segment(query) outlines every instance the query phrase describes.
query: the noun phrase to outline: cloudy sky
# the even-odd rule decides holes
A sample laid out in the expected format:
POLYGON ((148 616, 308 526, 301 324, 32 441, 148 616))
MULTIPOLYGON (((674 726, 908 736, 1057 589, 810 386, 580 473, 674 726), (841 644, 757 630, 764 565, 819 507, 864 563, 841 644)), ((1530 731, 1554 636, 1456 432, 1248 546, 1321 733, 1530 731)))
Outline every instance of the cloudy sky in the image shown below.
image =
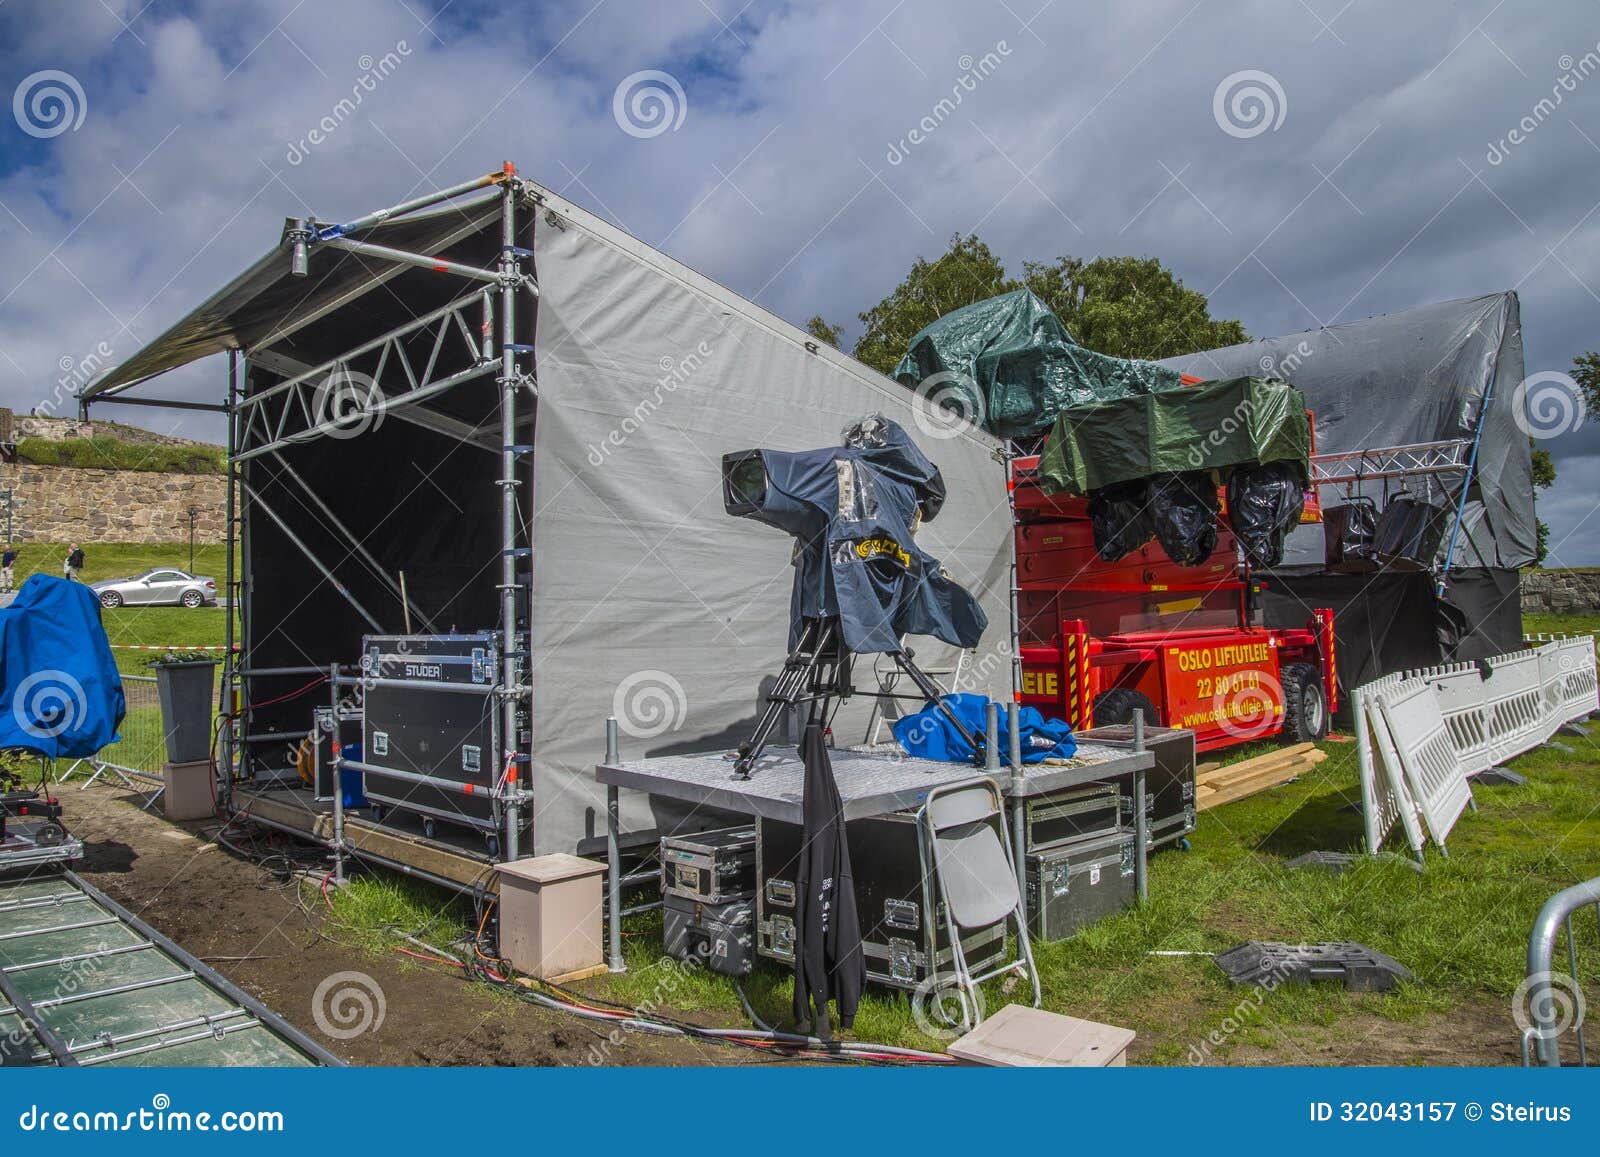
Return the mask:
MULTIPOLYGON (((1027 257, 1155 255, 1256 336, 1272 336, 1436 301, 1506 289, 1520 292, 1529 373, 1566 371, 1600 336, 1600 4, 1587 0, 1515 4, 1492 0, 1189 0, 1091 4, 1052 0, 549 0, 536 4, 426 0, 0 0, 0 81, 14 96, 0 142, 0 401, 23 410, 60 396, 88 366, 124 359, 276 241, 285 215, 348 216, 515 161, 523 171, 792 321, 820 312, 859 335, 855 315, 889 291, 917 256, 940 253, 952 234, 976 231, 1016 270, 1027 257)), ((1562 479, 1540 502, 1561 565, 1599 564, 1600 436, 1594 423, 1549 439, 1562 479)), ((219 399, 223 367, 207 362, 173 375, 163 394, 219 399)), ((152 426, 216 437, 203 418, 140 410, 152 426)))

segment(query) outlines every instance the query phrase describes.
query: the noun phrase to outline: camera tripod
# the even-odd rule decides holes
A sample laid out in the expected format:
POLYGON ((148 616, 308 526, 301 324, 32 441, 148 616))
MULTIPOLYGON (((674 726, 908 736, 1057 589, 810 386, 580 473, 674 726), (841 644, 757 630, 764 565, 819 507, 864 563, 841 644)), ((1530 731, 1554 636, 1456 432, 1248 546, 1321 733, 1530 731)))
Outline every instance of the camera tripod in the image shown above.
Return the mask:
MULTIPOLYGON (((798 643, 787 657, 750 739, 738 747, 734 779, 747 780, 770 739, 773 731, 785 712, 802 704, 809 704, 808 718, 826 724, 836 700, 848 699, 854 692, 852 681, 853 653, 847 650, 838 617, 804 618, 798 643)), ((944 692, 915 664, 913 652, 907 647, 890 655, 919 691, 918 695, 897 695, 889 691, 862 692, 875 698, 931 701, 977 753, 977 762, 982 764, 985 744, 983 737, 974 735, 943 701, 944 692)))

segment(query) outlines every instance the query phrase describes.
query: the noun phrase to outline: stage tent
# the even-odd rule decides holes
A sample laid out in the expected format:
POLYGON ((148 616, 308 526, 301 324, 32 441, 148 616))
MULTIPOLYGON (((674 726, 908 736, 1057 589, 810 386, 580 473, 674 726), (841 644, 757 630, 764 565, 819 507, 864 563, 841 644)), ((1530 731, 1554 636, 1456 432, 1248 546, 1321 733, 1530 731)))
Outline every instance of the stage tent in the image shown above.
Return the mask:
MULTIPOLYGON (((1008 697, 1012 539, 1001 444, 985 433, 931 419, 912 392, 535 182, 506 177, 490 192, 332 232, 324 222, 289 222, 282 241, 210 299, 85 391, 95 407, 172 368, 212 354, 236 350, 242 369, 229 402, 241 532, 236 575, 243 607, 242 649, 229 670, 251 704, 244 731, 269 737, 304 733, 327 691, 273 703, 307 682, 304 673, 251 673, 357 663, 362 634, 403 631, 405 615, 396 580, 403 571, 413 631, 493 630, 501 623, 501 561, 515 559, 518 640, 526 640, 531 730, 533 845, 528 852, 592 850, 604 831, 604 792, 592 779, 608 715, 621 719, 624 755, 731 749, 754 725, 761 690, 785 657, 793 541, 782 533, 723 512, 719 461, 725 452, 763 447, 795 451, 839 444, 843 428, 876 411, 902 424, 944 474, 949 500, 917 540, 980 599, 990 624, 961 689, 1008 697), (479 327, 505 288, 383 258, 374 246, 424 253, 479 270, 494 269, 507 249, 537 284, 515 286, 515 342, 485 349, 479 327), (498 360, 509 348, 519 366, 511 449, 515 518, 503 519, 504 454, 498 360), (379 403, 329 431, 322 412, 331 380, 342 399, 375 383, 379 403), (290 271, 297 229, 336 238, 310 247, 305 276, 290 271)), ((271 738, 245 743, 236 767, 256 783, 286 776, 288 741, 271 738)), ((861 741, 869 703, 854 698, 834 723, 839 744, 861 741)), ((624 827, 638 832, 681 819, 625 797, 624 827)), ((912 641, 923 666, 946 669, 954 659, 930 640, 912 641)), ((861 661, 857 684, 873 682, 871 659, 861 661)))

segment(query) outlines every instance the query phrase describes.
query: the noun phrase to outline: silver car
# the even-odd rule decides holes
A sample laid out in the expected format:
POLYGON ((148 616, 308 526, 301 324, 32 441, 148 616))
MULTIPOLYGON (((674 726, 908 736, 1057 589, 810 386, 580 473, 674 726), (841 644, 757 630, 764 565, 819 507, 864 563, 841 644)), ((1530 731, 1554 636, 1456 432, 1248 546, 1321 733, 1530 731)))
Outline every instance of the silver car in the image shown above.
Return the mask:
POLYGON ((91 584, 103 608, 114 608, 125 605, 177 605, 192 608, 217 604, 216 584, 211 577, 191 575, 175 568, 155 568, 132 578, 104 580, 91 584))

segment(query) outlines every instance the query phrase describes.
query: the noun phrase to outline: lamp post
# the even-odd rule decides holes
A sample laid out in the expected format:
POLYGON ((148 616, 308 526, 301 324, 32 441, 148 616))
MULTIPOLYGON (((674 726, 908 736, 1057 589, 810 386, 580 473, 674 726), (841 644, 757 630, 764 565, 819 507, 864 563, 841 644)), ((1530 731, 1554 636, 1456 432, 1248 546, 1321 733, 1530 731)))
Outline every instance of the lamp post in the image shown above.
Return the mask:
POLYGON ((191 505, 187 509, 189 532, 189 573, 193 575, 195 568, 194 556, 195 552, 195 531, 199 511, 197 507, 191 505))

